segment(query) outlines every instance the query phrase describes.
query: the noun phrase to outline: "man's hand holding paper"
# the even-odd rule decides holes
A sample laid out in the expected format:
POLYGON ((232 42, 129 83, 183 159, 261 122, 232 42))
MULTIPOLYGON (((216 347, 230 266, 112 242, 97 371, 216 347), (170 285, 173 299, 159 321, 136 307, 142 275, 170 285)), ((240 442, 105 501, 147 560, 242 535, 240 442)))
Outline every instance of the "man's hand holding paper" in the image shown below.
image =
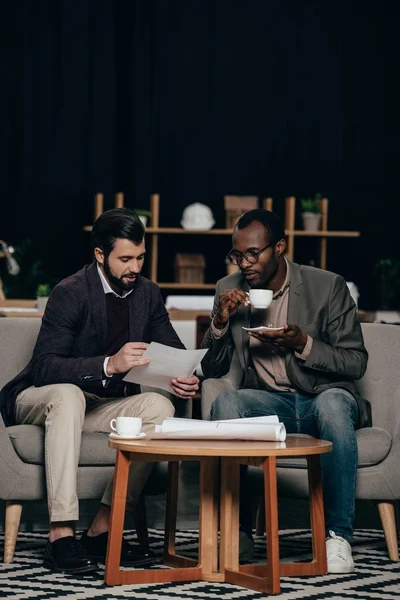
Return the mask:
POLYGON ((163 345, 153 341, 146 349, 141 358, 149 360, 148 364, 132 368, 123 379, 126 381, 146 385, 171 391, 181 398, 191 398, 199 387, 199 380, 193 373, 199 365, 207 350, 187 350, 179 349, 163 345))
POLYGON ((106 373, 109 376, 119 373, 124 373, 135 367, 146 365, 149 361, 143 358, 143 354, 150 344, 142 342, 131 342, 126 344, 114 355, 110 356, 107 366, 106 373))
POLYGON ((199 388, 199 380, 197 376, 193 375, 189 377, 179 377, 172 380, 170 384, 176 396, 183 399, 193 397, 199 388))

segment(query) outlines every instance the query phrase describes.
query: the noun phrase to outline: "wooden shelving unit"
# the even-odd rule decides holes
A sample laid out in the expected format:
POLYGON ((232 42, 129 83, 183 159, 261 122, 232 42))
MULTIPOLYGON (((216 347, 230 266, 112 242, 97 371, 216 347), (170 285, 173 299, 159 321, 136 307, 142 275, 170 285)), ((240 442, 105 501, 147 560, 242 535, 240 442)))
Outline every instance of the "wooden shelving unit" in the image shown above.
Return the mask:
POLYGON ((287 248, 286 255, 290 260, 294 260, 295 246, 295 237, 320 237, 319 250, 319 267, 326 270, 327 256, 327 238, 331 237, 342 238, 355 238, 360 236, 360 232, 356 231, 328 231, 328 212, 329 202, 327 198, 320 199, 320 211, 322 216, 321 223, 321 230, 312 231, 308 230, 295 230, 296 199, 292 196, 285 199, 285 231, 287 238, 287 248))
MULTIPOLYGON (((211 283, 196 284, 192 283, 160 282, 158 276, 159 235, 212 235, 232 235, 232 229, 189 230, 178 227, 159 227, 159 208, 160 198, 158 193, 150 196, 151 218, 150 226, 146 228, 146 232, 149 236, 150 254, 150 266, 149 275, 150 279, 158 284, 160 288, 188 290, 215 290, 215 284, 211 283)), ((285 201, 285 231, 287 238, 287 248, 286 255, 290 260, 294 260, 296 237, 309 237, 320 238, 319 245, 319 267, 326 270, 327 254, 327 238, 355 238, 361 236, 359 231, 328 231, 328 198, 320 200, 320 206, 322 217, 322 229, 317 231, 295 230, 296 197, 288 197, 285 201)), ((103 212, 103 194, 95 194, 95 219, 103 212)), ((117 193, 115 197, 115 206, 121 208, 124 204, 124 198, 122 193, 117 193)), ((263 207, 268 210, 273 210, 273 201, 271 197, 263 199, 263 207)), ((84 231, 91 231, 92 226, 84 226, 84 231)))

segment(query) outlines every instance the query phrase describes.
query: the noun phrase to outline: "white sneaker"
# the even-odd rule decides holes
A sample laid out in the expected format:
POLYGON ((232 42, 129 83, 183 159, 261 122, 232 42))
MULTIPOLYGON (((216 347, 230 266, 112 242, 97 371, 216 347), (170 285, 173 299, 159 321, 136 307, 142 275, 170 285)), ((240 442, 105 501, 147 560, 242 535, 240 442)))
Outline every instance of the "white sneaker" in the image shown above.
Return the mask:
POLYGON ((351 547, 348 541, 341 537, 336 535, 333 531, 329 531, 329 537, 326 541, 327 563, 328 573, 350 573, 354 571, 354 564, 351 547))

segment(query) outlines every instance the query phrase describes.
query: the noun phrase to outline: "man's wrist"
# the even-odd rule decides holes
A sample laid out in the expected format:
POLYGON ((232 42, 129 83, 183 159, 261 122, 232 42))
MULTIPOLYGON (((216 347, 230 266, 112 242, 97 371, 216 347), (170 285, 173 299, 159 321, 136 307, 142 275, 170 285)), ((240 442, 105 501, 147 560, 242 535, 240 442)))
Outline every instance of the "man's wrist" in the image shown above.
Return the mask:
POLYGON ((302 340, 299 344, 295 346, 295 350, 298 354, 302 354, 306 346, 308 338, 307 336, 308 335, 303 333, 302 336, 302 340))
POLYGON ((116 373, 116 371, 113 364, 113 360, 114 356, 110 356, 108 362, 106 366, 106 372, 105 370, 106 375, 110 377, 116 373))
POLYGON ((220 319, 217 314, 213 319, 213 323, 216 328, 217 329, 221 330, 225 328, 228 322, 228 320, 224 322, 225 321, 220 320, 220 319))

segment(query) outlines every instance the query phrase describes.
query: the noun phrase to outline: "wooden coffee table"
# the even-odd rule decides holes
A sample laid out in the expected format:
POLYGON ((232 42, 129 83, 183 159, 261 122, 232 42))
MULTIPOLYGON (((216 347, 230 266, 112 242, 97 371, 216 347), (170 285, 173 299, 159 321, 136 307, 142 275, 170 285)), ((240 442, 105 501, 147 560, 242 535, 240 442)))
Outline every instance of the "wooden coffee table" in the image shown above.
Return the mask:
MULTIPOLYGON (((274 442, 255 442, 240 449, 243 454, 233 450, 231 454, 221 455, 221 520, 220 569, 224 574, 224 581, 270 594, 280 594, 280 576, 309 576, 326 574, 327 570, 325 535, 325 527, 320 460, 320 455, 331 451, 333 443, 308 436, 288 436, 284 443, 274 442), (279 557, 277 480, 276 458, 306 457, 307 462, 309 485, 309 495, 313 558, 311 562, 282 563, 279 557), (264 471, 264 493, 267 564, 239 565, 239 480, 241 464, 260 466, 264 471)), ((246 442, 237 442, 244 445, 246 442)))
POLYGON ((331 443, 306 436, 289 436, 285 442, 232 441, 212 440, 148 440, 126 441, 109 439, 109 445, 117 450, 110 528, 105 573, 105 583, 109 585, 203 580, 210 581, 225 581, 272 594, 280 593, 280 575, 314 575, 326 573, 325 533, 320 462, 320 454, 331 451, 331 443), (120 570, 120 561, 129 467, 133 460, 148 462, 169 461, 169 476, 166 513, 166 525, 164 549, 164 563, 174 568, 166 569, 120 570), (313 561, 309 563, 280 563, 279 559, 277 486, 276 479, 276 457, 282 458, 307 457, 310 488, 310 505, 313 551, 313 561), (265 482, 266 539, 268 563, 259 565, 239 565, 239 474, 240 464, 263 466, 265 482), (177 490, 179 461, 200 461, 199 558, 195 560, 177 555, 175 549, 177 490), (220 462, 221 466, 221 528, 220 553, 218 553, 218 485, 220 462))

